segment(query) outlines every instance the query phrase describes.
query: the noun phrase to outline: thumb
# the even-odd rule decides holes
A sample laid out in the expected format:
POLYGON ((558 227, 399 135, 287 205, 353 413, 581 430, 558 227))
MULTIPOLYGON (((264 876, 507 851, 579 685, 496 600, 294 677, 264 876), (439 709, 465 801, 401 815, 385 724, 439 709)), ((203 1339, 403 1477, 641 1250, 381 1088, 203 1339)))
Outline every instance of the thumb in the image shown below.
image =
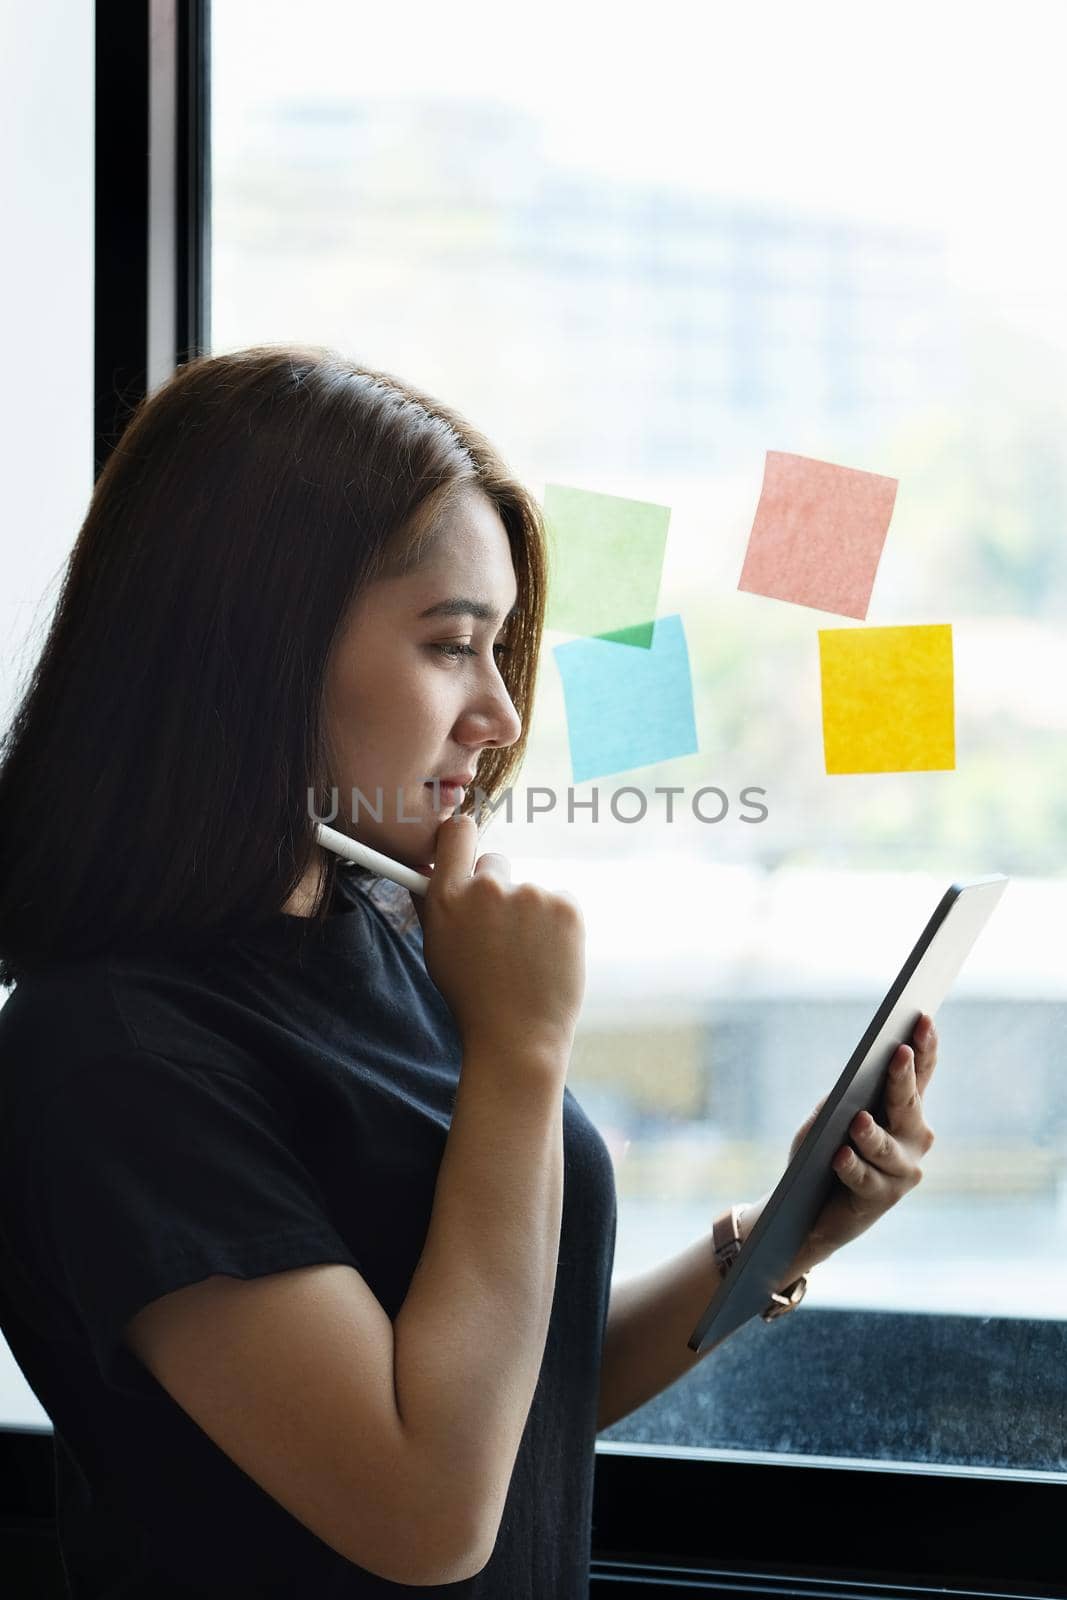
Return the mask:
POLYGON ((823 1096, 803 1123, 794 1137, 790 1150, 790 1161, 808 1133, 826 1101, 827 1096, 823 1096))

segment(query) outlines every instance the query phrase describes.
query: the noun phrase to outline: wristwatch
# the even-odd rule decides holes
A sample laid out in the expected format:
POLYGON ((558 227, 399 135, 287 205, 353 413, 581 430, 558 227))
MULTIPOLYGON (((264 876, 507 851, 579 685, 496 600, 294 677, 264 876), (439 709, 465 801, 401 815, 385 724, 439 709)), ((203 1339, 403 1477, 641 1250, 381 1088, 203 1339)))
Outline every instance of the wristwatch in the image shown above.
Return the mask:
MULTIPOLYGON (((743 1204, 731 1207, 729 1211, 716 1218, 713 1227, 713 1242, 714 1258, 723 1279, 741 1251, 740 1218, 747 1207, 743 1204)), ((808 1274, 803 1274, 782 1290, 773 1292, 767 1307, 759 1313, 763 1321, 770 1322, 794 1310, 803 1298, 807 1288, 808 1274)))

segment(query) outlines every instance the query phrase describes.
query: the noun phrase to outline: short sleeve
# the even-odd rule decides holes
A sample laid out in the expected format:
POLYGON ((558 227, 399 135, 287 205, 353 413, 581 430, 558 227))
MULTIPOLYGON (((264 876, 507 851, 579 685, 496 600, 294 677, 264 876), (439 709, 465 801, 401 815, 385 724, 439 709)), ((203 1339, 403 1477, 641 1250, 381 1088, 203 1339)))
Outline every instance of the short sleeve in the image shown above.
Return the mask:
POLYGON ((104 1382, 140 1396, 153 1381, 121 1338, 124 1325, 137 1310, 166 1293, 218 1273, 246 1279, 317 1262, 359 1263, 326 1214, 319 1187, 293 1145, 284 1108, 270 1092, 267 1073, 248 1079, 237 1073, 177 1063, 145 1049, 97 1060, 71 1075, 44 1107, 27 1159, 27 1199, 40 1253, 40 1270, 80 1325, 104 1382))

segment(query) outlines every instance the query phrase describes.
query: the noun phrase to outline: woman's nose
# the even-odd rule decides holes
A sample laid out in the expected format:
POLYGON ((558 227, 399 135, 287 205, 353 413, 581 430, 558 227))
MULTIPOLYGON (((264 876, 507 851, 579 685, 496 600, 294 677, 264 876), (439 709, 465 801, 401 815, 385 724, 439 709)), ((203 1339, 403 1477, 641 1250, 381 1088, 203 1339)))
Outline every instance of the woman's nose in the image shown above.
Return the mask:
POLYGON ((485 698, 481 697, 468 708, 466 719, 471 726, 482 730, 472 736, 491 740, 496 746, 509 746, 517 741, 522 731, 522 722, 502 680, 491 695, 485 698))
POLYGON ((502 745, 510 745, 517 741, 522 731, 522 722, 509 696, 505 696, 503 713, 506 733, 497 740, 502 745))

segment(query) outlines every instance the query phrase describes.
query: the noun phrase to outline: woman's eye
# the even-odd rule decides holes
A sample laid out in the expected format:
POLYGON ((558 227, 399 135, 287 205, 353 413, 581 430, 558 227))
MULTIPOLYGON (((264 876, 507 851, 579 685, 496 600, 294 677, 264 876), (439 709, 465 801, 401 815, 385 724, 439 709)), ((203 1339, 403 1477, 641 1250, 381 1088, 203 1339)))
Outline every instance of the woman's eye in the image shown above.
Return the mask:
MULTIPOLYGON (((461 655, 474 656, 478 654, 470 645, 460 642, 438 643, 435 648, 450 659, 458 659, 461 655)), ((494 655, 508 654, 509 647, 504 645, 494 645, 494 655)))

